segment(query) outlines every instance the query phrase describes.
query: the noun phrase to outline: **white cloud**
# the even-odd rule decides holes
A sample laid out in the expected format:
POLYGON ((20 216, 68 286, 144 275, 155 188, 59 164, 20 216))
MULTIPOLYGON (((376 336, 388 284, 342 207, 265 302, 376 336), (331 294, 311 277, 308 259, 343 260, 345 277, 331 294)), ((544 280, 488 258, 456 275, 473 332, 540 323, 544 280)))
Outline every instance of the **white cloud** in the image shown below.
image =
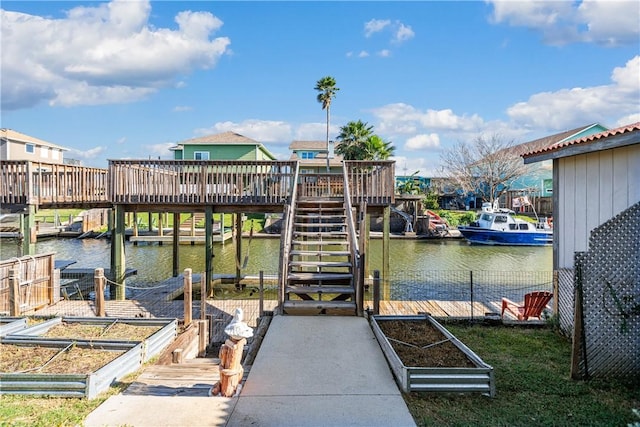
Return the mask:
POLYGON ((611 78, 612 84, 583 88, 562 89, 554 92, 544 92, 532 95, 526 102, 520 102, 507 109, 508 116, 516 123, 539 127, 545 129, 564 129, 592 122, 597 122, 607 125, 618 120, 622 117, 633 117, 638 114, 640 107, 638 103, 640 96, 640 56, 636 56, 627 62, 624 67, 618 67, 613 70, 611 78))
MULTIPOLYGON (((310 141, 315 140, 326 140, 326 123, 316 122, 318 123, 305 123, 298 126, 295 131, 293 139, 298 140, 310 141)), ((339 132, 340 126, 330 123, 329 135, 330 139, 334 139, 339 132)))
POLYGON ((106 152, 107 148, 103 146, 99 146, 86 150, 70 149, 69 154, 65 157, 71 158, 94 159, 106 152))
POLYGON ((89 7, 77 7, 68 11, 66 17, 58 19, 0 10, 3 45, 1 58, 3 66, 2 107, 9 110, 30 107, 45 101, 52 105, 90 105, 129 102, 145 97, 195 69, 206 69, 215 65, 219 57, 225 53, 230 42, 226 37, 210 39, 210 35, 221 28, 223 22, 208 12, 181 11, 175 18, 177 29, 156 28, 148 22, 152 7, 148 1, 116 0, 89 7))
POLYGON ((426 109, 426 111, 422 111, 410 105, 402 103, 396 103, 377 108, 372 111, 374 115, 381 121, 378 127, 386 132, 407 134, 420 132, 422 130, 459 131, 466 131, 473 132, 483 128, 484 122, 478 115, 456 115, 451 109, 439 110, 426 109))
POLYGON ((395 33, 394 40, 394 41, 399 43, 402 42, 412 39, 415 35, 415 34, 411 27, 398 22, 398 27, 395 33))
POLYGON ((532 1, 488 0, 494 6, 492 20, 496 23, 505 23, 515 26, 522 26, 539 31, 547 44, 560 45, 577 42, 587 42, 610 46, 625 44, 637 43, 640 32, 640 4, 635 0, 612 1, 608 0, 584 0, 580 2, 560 1, 532 1))
POLYGON ((194 132, 199 135, 205 135, 221 133, 228 131, 232 131, 262 143, 287 144, 291 142, 292 129, 290 124, 282 121, 275 121, 252 119, 248 119, 238 123, 229 121, 215 123, 212 127, 198 129, 194 132))
POLYGON ((182 112, 191 111, 193 108, 191 106, 187 106, 179 105, 180 106, 175 106, 173 109, 174 112, 182 112))
POLYGON ((390 57, 391 55, 391 51, 387 49, 383 49, 378 52, 377 55, 381 57, 390 57))
POLYGON ((368 52, 364 50, 362 51, 358 54, 359 59, 360 58, 364 58, 370 56, 368 52))
POLYGON ((383 30, 391 24, 391 20, 384 20, 372 19, 364 24, 365 37, 369 37, 375 33, 379 32, 383 30))
POLYGON ((145 145, 145 148, 147 155, 152 155, 152 157, 169 158, 173 158, 173 154, 169 149, 177 144, 170 142, 166 142, 162 143, 155 144, 145 145))
POLYGON ((122 137, 117 139, 116 144, 121 145, 119 144, 124 144, 127 140, 127 138, 126 137, 122 137))
POLYGON ((407 140, 404 146, 405 149, 410 150, 432 149, 440 147, 440 142, 439 135, 435 133, 431 133, 429 134, 422 134, 416 135, 408 139, 407 140))

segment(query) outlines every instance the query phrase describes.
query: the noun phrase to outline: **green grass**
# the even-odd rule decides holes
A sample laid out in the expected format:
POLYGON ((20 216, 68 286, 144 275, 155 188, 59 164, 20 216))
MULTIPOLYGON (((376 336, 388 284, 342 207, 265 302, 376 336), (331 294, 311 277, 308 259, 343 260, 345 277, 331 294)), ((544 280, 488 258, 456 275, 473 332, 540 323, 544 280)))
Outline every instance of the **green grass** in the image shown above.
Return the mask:
POLYGON ((632 408, 640 408, 640 387, 631 380, 605 380, 574 381, 569 378, 571 354, 571 343, 550 329, 453 325, 449 324, 446 328, 494 368, 497 393, 495 398, 478 395, 440 395, 414 392, 405 395, 405 400, 418 426, 444 425, 453 426, 621 426, 640 421, 632 413, 632 408))
POLYGON ((23 427, 79 426, 88 415, 109 397, 122 391, 136 378, 139 372, 126 377, 122 382, 115 385, 95 399, 89 400, 82 398, 40 397, 21 395, 1 395, 0 400, 0 426, 23 427))
POLYGON ((35 216, 35 220, 39 222, 46 223, 54 223, 56 212, 61 222, 67 221, 70 216, 73 217, 77 216, 83 209, 55 209, 57 210, 49 209, 45 209, 37 212, 35 216))

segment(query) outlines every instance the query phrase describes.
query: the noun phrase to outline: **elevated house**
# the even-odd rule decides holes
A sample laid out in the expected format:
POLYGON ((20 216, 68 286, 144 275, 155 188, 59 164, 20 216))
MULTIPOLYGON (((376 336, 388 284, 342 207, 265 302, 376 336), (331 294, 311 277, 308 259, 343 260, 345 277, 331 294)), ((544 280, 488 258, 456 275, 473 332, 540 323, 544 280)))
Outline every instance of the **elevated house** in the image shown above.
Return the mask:
POLYGON ((334 154, 334 147, 333 142, 330 142, 328 151, 326 141, 308 141, 294 140, 289 147, 291 151, 290 161, 300 161, 300 173, 306 174, 331 173, 340 173, 342 166, 342 156, 334 154))
MULTIPOLYGON (((528 195, 537 199, 533 201, 536 211, 549 215, 553 212, 552 196, 553 192, 553 165, 551 159, 537 163, 530 167, 527 174, 511 183, 509 191, 501 199, 501 205, 510 208, 518 207, 514 200, 523 195, 528 195)), ((514 155, 519 156, 529 152, 545 149, 552 146, 602 132, 608 129, 597 123, 587 125, 520 144, 509 149, 514 155)), ((527 211, 528 207, 522 206, 522 210, 527 211)))
POLYGON ((559 326, 564 332, 573 336, 573 352, 571 374, 573 378, 640 376, 640 366, 637 356, 640 352, 640 319, 638 312, 640 304, 640 177, 640 122, 539 148, 523 154, 524 163, 553 162, 554 241, 553 266, 558 275, 559 326))
POLYGON ((69 150, 67 148, 24 134, 11 129, 3 128, 0 131, 0 160, 4 161, 13 160, 39 162, 54 164, 64 164, 64 152, 69 150))
POLYGON ((176 146, 169 148, 174 154, 174 160, 246 160, 250 161, 257 160, 276 160, 275 156, 270 152, 266 148, 262 143, 234 132, 229 131, 223 133, 204 136, 190 139, 180 142, 176 146))

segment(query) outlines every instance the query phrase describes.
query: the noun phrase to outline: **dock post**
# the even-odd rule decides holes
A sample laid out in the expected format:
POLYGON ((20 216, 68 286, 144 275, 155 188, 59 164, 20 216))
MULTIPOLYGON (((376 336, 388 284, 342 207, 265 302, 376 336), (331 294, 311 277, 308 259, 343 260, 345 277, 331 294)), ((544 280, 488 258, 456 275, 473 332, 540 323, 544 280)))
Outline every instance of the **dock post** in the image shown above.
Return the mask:
POLYGON ((35 205, 28 205, 27 212, 20 215, 20 222, 22 238, 21 253, 22 256, 31 255, 35 255, 35 243, 37 238, 37 234, 35 224, 35 205))
MULTIPOLYGON (((235 216, 235 234, 236 238, 235 242, 236 246, 236 288, 241 289, 240 281, 242 272, 241 273, 242 261, 242 218, 243 214, 238 212, 235 216)), ((222 223, 221 225, 221 236, 224 241, 224 228, 222 223)))
MULTIPOLYGON (((213 250, 213 235, 212 237, 213 229, 213 207, 209 205, 205 207, 205 275, 206 287, 212 286, 213 258, 214 255, 213 250)), ((211 289, 211 293, 213 296, 213 289, 211 289)))
POLYGON ((188 268, 184 270, 184 277, 183 281, 184 285, 184 326, 186 327, 190 325, 192 320, 192 268, 188 268))
POLYGON ((380 314, 380 271, 375 269, 373 276, 373 313, 376 315, 380 314))
POLYGON ((104 293, 105 285, 104 268, 96 268, 94 272, 95 303, 96 307, 96 315, 99 317, 105 317, 105 306, 104 293))
POLYGON ((389 276, 390 268, 390 210, 391 212, 390 206, 384 206, 383 223, 382 266, 382 283, 383 287, 382 298, 386 300, 390 300, 390 280, 389 276))
MULTIPOLYGON (((112 232, 111 247, 111 280, 116 283, 111 287, 112 291, 115 286, 115 300, 125 300, 125 273, 126 269, 125 246, 124 205, 114 205, 114 227, 112 232)), ((111 292, 111 299, 114 299, 114 292, 111 292)))
POLYGON ((13 268, 9 270, 9 300, 10 304, 9 311, 10 316, 20 316, 20 296, 19 292, 20 272, 17 268, 13 268))
POLYGON ((179 267, 179 250, 180 228, 180 213, 173 212, 173 228, 172 251, 172 260, 173 272, 172 270, 173 277, 177 277, 180 274, 178 273, 179 267))

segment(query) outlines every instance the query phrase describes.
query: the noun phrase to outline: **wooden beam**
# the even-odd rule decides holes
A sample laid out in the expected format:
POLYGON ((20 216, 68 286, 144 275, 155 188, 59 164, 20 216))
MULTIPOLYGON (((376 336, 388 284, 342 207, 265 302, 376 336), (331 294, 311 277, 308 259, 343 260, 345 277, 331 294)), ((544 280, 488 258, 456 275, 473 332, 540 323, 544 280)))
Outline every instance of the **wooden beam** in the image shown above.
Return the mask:
MULTIPOLYGON (((114 227, 112 231, 111 242, 111 268, 112 276, 111 280, 115 282, 116 286, 111 285, 111 291, 115 287, 115 300, 125 300, 125 290, 126 285, 125 280, 126 261, 125 254, 125 235, 124 214, 125 210, 122 205, 115 205, 114 210, 114 227)), ((111 293, 111 298, 113 299, 114 293, 111 293)))
POLYGON ((390 277, 390 213, 391 209, 389 205, 384 208, 383 219, 383 237, 382 264, 383 262, 382 271, 382 298, 385 300, 390 300, 390 285, 389 281, 390 277))
POLYGON ((173 277, 177 277, 179 273, 179 251, 180 229, 180 213, 173 213, 173 225, 172 256, 172 260, 173 272, 172 270, 173 277))

